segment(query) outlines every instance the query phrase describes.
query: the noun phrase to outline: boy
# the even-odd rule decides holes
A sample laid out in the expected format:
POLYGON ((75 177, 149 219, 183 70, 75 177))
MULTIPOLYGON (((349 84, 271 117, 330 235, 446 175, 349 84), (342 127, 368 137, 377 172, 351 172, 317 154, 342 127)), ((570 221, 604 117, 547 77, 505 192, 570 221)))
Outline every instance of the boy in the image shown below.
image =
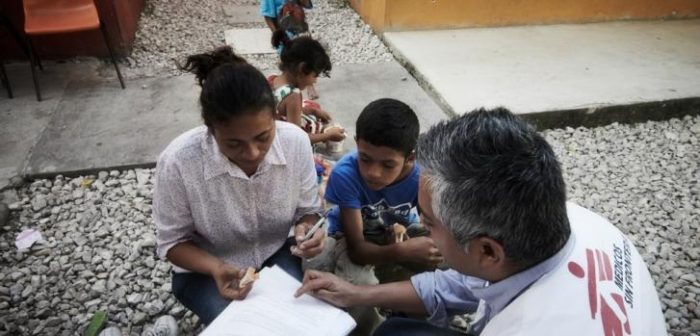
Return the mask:
MULTIPOLYGON (((394 99, 379 99, 365 106, 356 123, 357 152, 348 153, 335 165, 329 178, 325 193, 326 200, 336 206, 328 215, 329 235, 337 239, 327 239, 326 246, 322 255, 308 262, 305 267, 330 271, 355 284, 377 284, 373 265, 402 263, 419 264, 422 269, 434 268, 442 259, 431 238, 424 236, 426 232, 419 223, 418 216, 411 210, 416 206, 420 170, 415 161, 415 148, 419 132, 418 118, 408 105, 394 99), (395 223, 405 226, 410 239, 394 244, 393 227, 395 223)), ((381 319, 372 308, 350 312, 358 323, 358 328, 368 328, 360 334, 369 333, 381 319)))

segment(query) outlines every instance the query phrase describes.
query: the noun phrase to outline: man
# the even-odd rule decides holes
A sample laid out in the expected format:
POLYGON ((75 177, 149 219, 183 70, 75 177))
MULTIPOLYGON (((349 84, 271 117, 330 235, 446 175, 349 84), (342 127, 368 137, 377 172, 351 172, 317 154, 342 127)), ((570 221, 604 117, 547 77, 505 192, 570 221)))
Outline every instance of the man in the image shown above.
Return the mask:
POLYGON ((379 306, 415 316, 427 317, 426 321, 392 317, 378 328, 375 335, 452 335, 456 333, 445 328, 452 314, 477 313, 470 334, 490 335, 666 335, 665 324, 653 282, 643 261, 630 241, 606 220, 587 210, 566 201, 565 187, 560 166, 549 144, 528 125, 502 107, 491 111, 481 109, 436 125, 420 138, 417 149, 418 161, 422 168, 419 195, 422 220, 443 257, 452 269, 419 274, 407 281, 373 286, 354 286, 327 273, 308 271, 297 295, 308 293, 341 307, 356 306, 379 306))

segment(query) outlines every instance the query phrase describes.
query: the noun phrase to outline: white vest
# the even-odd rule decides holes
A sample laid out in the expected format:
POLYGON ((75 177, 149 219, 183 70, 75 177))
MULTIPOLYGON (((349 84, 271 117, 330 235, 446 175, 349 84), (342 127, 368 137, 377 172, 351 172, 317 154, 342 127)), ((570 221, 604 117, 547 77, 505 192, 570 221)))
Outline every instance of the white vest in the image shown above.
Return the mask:
POLYGON ((621 232, 602 217, 575 204, 567 203, 567 210, 575 245, 570 255, 564 258, 562 263, 534 283, 498 314, 491 319, 482 332, 481 336, 543 335, 592 335, 611 336, 648 335, 652 336, 667 335, 666 326, 654 284, 644 262, 631 242, 621 232))

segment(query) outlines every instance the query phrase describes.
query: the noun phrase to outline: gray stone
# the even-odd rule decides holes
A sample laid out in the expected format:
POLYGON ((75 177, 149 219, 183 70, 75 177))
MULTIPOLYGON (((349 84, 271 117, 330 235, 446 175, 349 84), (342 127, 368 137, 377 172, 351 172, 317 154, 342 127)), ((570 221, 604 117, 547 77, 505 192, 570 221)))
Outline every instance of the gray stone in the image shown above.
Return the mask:
POLYGON ((3 190, 0 194, 0 201, 1 201, 6 204, 10 204, 21 201, 20 200, 16 190, 14 189, 6 189, 8 190, 3 190))
POLYGON ((139 293, 132 293, 126 297, 126 301, 130 304, 132 305, 136 305, 140 303, 143 297, 143 295, 139 293))
POLYGON ((684 280, 688 282, 692 283, 696 281, 696 278, 694 274, 690 274, 690 273, 688 274, 684 274, 679 278, 682 280, 684 280))
POLYGON ((63 322, 60 318, 56 317, 50 317, 46 322, 46 326, 49 327, 55 327, 59 325, 63 322))
POLYGON ((104 294, 106 291, 106 281, 104 280, 97 280, 91 287, 91 291, 92 295, 97 296, 104 294))
POLYGON ((16 281, 23 277, 24 277, 24 273, 17 271, 10 273, 10 278, 14 281, 16 281))
POLYGON ((41 195, 40 195, 35 196, 31 201, 33 211, 37 211, 41 210, 47 206, 48 204, 45 196, 41 195))
POLYGON ((135 313, 132 319, 132 323, 136 325, 140 325, 144 323, 148 317, 145 313, 139 311, 135 313))
POLYGON ((700 331, 700 319, 693 319, 690 324, 690 329, 692 332, 696 332, 700 331))

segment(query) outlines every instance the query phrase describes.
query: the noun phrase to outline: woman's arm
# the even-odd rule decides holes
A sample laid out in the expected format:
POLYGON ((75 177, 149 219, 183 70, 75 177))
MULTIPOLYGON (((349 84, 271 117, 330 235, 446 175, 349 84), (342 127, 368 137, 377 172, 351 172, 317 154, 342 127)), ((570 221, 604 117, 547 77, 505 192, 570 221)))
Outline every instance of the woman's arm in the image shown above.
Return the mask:
POLYGON ((307 258, 311 258, 322 252, 325 236, 325 230, 319 230, 311 237, 306 241, 303 239, 307 233, 318 221, 323 210, 318 191, 317 175, 315 167, 313 152, 311 147, 305 139, 297 137, 297 144, 288 146, 294 150, 293 156, 299 159, 298 165, 294 165, 299 170, 291 173, 299 178, 298 182, 300 187, 298 195, 290 195, 298 200, 296 206, 294 220, 295 226, 294 231, 297 247, 295 254, 307 258))
POLYGON ((156 177, 153 201, 153 217, 156 225, 157 251, 160 257, 166 259, 175 265, 196 272, 211 275, 216 282, 221 295, 228 299, 243 299, 253 286, 251 285, 238 289, 238 282, 245 272, 231 265, 227 264, 195 245, 192 241, 194 229, 194 220, 191 213, 189 200, 183 179, 178 167, 176 158, 166 157, 159 160, 156 170, 156 177))

